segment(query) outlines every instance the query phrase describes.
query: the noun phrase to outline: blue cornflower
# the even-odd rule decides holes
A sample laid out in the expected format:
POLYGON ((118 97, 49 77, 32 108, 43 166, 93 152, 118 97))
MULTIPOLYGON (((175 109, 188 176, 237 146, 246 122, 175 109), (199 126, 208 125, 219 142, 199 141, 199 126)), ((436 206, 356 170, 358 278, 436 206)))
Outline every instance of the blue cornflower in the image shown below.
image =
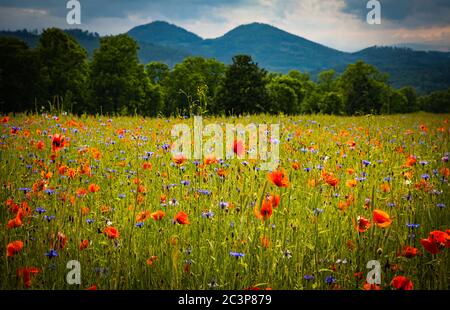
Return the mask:
POLYGON ((32 191, 31 190, 31 188, 23 187, 22 187, 18 189, 20 190, 18 191, 23 191, 24 193, 32 191))
POLYGON ((49 195, 55 194, 53 193, 56 192, 52 189, 45 189, 44 192, 45 193, 49 195))
POLYGON ((51 216, 44 215, 44 219, 45 219, 49 222, 54 219, 55 219, 55 215, 49 215, 51 216))
POLYGON ((40 214, 47 212, 45 211, 47 210, 41 207, 39 207, 35 209, 36 212, 40 214))
POLYGON ((227 202, 220 202, 219 205, 221 209, 224 209, 228 207, 229 205, 229 203, 227 202))
POLYGON ((58 254, 56 250, 52 249, 50 250, 48 250, 50 251, 44 254, 51 259, 51 258, 59 256, 58 255, 58 254))
POLYGON ((422 179, 427 180, 431 177, 427 174, 422 174, 421 177, 422 179))
POLYGON ((94 219, 92 219, 88 218, 87 220, 86 218, 86 223, 90 224, 94 222, 94 219))
POLYGON ((314 215, 317 216, 322 213, 324 212, 324 210, 319 208, 315 208, 317 209, 314 209, 314 215))
POLYGON ((141 228, 144 226, 144 222, 139 222, 135 224, 136 227, 141 228))
POLYGON ((447 206, 443 203, 438 203, 437 206, 438 207, 442 209, 446 207, 447 206))
POLYGON ((119 193, 118 198, 122 198, 120 199, 125 198, 126 198, 126 194, 120 194, 119 193))
POLYGON ((325 282, 329 285, 336 283, 336 279, 332 276, 328 276, 325 278, 325 282))
POLYGON ((305 275, 303 278, 305 279, 303 280, 310 281, 314 280, 314 276, 312 275, 307 275, 309 274, 305 275))
POLYGON ((371 163, 371 162, 366 160, 362 160, 363 165, 366 167, 372 164, 371 163))
POLYGON ((411 229, 418 229, 420 226, 420 224, 408 223, 407 222, 406 226, 411 229))
POLYGON ((425 161, 419 161, 419 164, 423 166, 427 165, 429 162, 425 161))
POLYGON ((244 253, 234 252, 230 252, 230 254, 229 252, 230 256, 237 257, 235 258, 244 257, 245 254, 244 253))
POLYGON ((203 218, 207 218, 209 219, 213 217, 214 215, 215 214, 211 211, 207 211, 209 212, 202 212, 202 216, 203 218))
POLYGON ((206 190, 204 190, 200 189, 196 191, 199 193, 205 195, 209 195, 212 193, 210 191, 206 190))
POLYGON ((190 181, 188 180, 185 180, 181 181, 181 184, 184 186, 189 186, 190 185, 190 181))
POLYGON ((168 144, 164 144, 160 147, 164 150, 166 150, 170 149, 170 145, 168 144))

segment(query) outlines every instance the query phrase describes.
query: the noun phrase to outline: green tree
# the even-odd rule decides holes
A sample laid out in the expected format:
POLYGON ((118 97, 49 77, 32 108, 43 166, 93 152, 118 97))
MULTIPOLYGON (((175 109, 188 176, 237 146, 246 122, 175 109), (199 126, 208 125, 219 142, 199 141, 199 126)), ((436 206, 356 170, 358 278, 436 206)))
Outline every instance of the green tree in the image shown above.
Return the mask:
POLYGON ((270 102, 270 107, 268 112, 275 113, 282 112, 286 114, 295 114, 300 112, 300 104, 304 98, 304 91, 302 88, 302 83, 298 80, 287 75, 285 76, 278 76, 272 79, 270 83, 267 86, 270 102))
POLYGON ((164 82, 165 92, 165 108, 166 114, 182 113, 187 114, 192 110, 193 105, 207 104, 210 106, 206 108, 213 113, 219 112, 214 103, 214 96, 218 87, 221 82, 226 68, 224 64, 214 59, 206 59, 202 57, 188 57, 181 63, 176 65, 164 82))
POLYGON ((380 112, 384 114, 388 114, 405 113, 407 109, 408 100, 407 98, 401 91, 389 88, 386 85, 385 94, 385 98, 383 101, 383 105, 380 112))
POLYGON ((140 80, 143 93, 142 94, 142 100, 140 100, 138 104, 138 108, 137 112, 141 115, 146 116, 150 116, 155 117, 164 112, 164 104, 163 87, 158 83, 154 83, 153 81, 144 70, 140 70, 140 80))
POLYGON ((217 102, 227 114, 232 114, 239 115, 245 113, 254 113, 263 112, 270 110, 269 103, 269 98, 266 87, 267 81, 267 73, 264 69, 260 69, 257 64, 253 62, 251 57, 247 55, 238 55, 233 57, 233 62, 228 68, 225 74, 225 77, 218 93, 217 102))
POLYGON ((39 59, 40 73, 41 99, 45 101, 50 100, 55 96, 62 97, 64 104, 64 108, 71 109, 76 112, 82 110, 86 100, 86 90, 88 71, 88 62, 87 53, 76 40, 61 30, 56 28, 51 28, 44 31, 39 40, 37 50, 39 59))
POLYGON ((140 110, 145 96, 145 91, 142 80, 144 77, 144 68, 139 63, 137 55, 138 47, 137 43, 132 38, 125 34, 105 37, 100 40, 100 45, 99 49, 95 50, 91 66, 90 86, 92 102, 104 112, 109 113, 117 113, 128 114, 140 110))
POLYGON ((151 82, 155 84, 159 84, 163 83, 169 75, 170 73, 170 69, 168 65, 164 63, 160 62, 151 62, 147 64, 146 69, 147 76, 150 78, 151 82))
POLYGON ((336 78, 337 76, 335 71, 333 70, 326 70, 328 71, 323 71, 319 73, 318 78, 318 85, 321 91, 326 92, 331 92, 335 91, 336 87, 336 78))
POLYGON ((409 86, 400 89, 399 91, 406 97, 407 101, 406 107, 404 111, 402 112, 406 113, 410 113, 415 112, 419 110, 418 101, 418 97, 416 91, 413 87, 409 86))
POLYGON ((373 66, 360 61, 359 61, 354 64, 350 64, 340 78, 340 84, 344 98, 346 114, 351 115, 361 113, 365 114, 372 113, 378 114, 383 106, 383 101, 387 77, 386 75, 381 73, 373 66))
POLYGON ((334 115, 340 115, 344 113, 344 104, 342 98, 342 97, 339 93, 335 92, 327 92, 323 94, 322 93, 322 97, 319 103, 319 109, 320 113, 334 115))
POLYGON ((450 113, 450 88, 443 91, 434 92, 426 96, 420 97, 420 105, 422 110, 427 112, 438 113, 450 113))
POLYGON ((20 112, 34 109, 34 101, 36 89, 36 82, 38 75, 38 71, 36 53, 28 48, 25 42, 14 38, 0 38, 0 112, 20 112))

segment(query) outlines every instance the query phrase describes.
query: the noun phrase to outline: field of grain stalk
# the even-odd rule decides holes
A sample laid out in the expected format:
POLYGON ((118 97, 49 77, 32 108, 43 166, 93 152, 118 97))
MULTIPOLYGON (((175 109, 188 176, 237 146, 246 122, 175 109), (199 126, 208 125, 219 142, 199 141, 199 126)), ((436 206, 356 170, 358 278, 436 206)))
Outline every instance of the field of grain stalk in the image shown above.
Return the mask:
POLYGON ((277 117, 264 115, 238 118, 206 118, 204 123, 231 124, 281 124, 279 142, 280 164, 275 172, 259 170, 260 161, 210 158, 199 161, 173 157, 170 150, 172 126, 179 123, 194 124, 192 119, 153 119, 118 117, 23 115, 2 118, 0 144, 0 230, 2 254, 0 269, 0 289, 289 289, 351 289, 450 289, 450 248, 449 133, 448 115, 414 114, 410 115, 346 117, 326 116, 277 117), (366 284, 367 262, 377 259, 381 265, 381 285, 366 284), (69 285, 66 280, 69 260, 79 260, 81 268, 81 284, 69 285))

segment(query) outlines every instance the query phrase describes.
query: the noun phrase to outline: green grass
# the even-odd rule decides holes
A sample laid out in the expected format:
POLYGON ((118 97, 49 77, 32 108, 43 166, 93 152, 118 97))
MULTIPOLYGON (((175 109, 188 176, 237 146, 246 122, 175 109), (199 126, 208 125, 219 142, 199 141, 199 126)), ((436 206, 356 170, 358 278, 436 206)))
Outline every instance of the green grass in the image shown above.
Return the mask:
POLYGON ((288 188, 278 188, 268 181, 267 172, 255 170, 259 163, 250 161, 246 166, 236 159, 197 168, 190 159, 180 168, 172 162, 170 151, 163 150, 160 145, 172 143, 170 131, 174 124, 182 122, 192 126, 192 119, 168 119, 114 118, 109 122, 107 117, 85 117, 59 116, 59 120, 39 115, 11 117, 1 128, 0 151, 0 210, 2 250, 0 279, 1 289, 24 289, 24 282, 15 272, 20 267, 38 267, 41 273, 31 276, 31 289, 83 289, 95 284, 100 289, 210 289, 209 284, 213 281, 218 284, 218 289, 240 289, 252 287, 282 289, 362 289, 368 270, 365 265, 371 260, 379 260, 382 267, 382 289, 392 289, 391 282, 395 275, 404 275, 412 281, 415 289, 450 289, 450 257, 448 248, 434 255, 427 252, 419 242, 432 231, 450 229, 450 199, 448 179, 441 175, 442 168, 450 168, 442 159, 449 151, 449 125, 444 122, 449 115, 415 114, 392 116, 341 117, 323 116, 273 117, 264 115, 245 118, 208 118, 204 123, 281 123, 280 164, 288 172, 290 184, 288 188), (281 195, 281 204, 267 221, 255 218, 253 204, 259 207, 265 194, 281 195), (23 218, 23 226, 9 229, 5 225, 16 216, 5 205, 9 198, 18 204, 27 201, 32 210, 31 215, 23 218), (66 284, 67 263, 70 259, 81 262, 81 285, 66 284), (51 134, 58 133, 70 138, 70 144, 58 152, 55 164, 51 160, 51 134), (44 255, 52 248, 51 240, 59 231, 68 237, 65 249, 57 249, 58 256, 51 259, 44 255), (91 166, 91 176, 77 174, 73 179, 61 176, 57 167, 80 168, 84 162, 91 166), (392 217, 392 225, 383 229, 372 223, 373 208, 383 210, 392 217), (149 217, 141 228, 135 226, 139 212, 163 210, 167 215, 159 222, 149 217), (52 195, 41 190, 25 193, 19 188, 31 188, 42 179, 41 171, 52 173, 46 188, 55 190, 52 195), (372 222, 371 229, 359 234, 353 224, 358 216, 363 216, 372 222), (15 240, 24 241, 23 250, 11 257, 7 257, 6 245, 15 240), (102 234, 108 220, 120 231, 120 237, 115 241, 102 234), (325 170, 332 173, 341 181, 335 188, 322 181, 321 173, 325 170), (421 253, 415 257, 407 258, 398 255, 405 245, 415 246, 421 253), (190 225, 172 224, 175 214, 183 210, 189 215, 190 225), (101 191, 77 197, 78 188, 88 188, 89 184, 98 184, 101 191), (344 211, 339 210, 338 203, 351 193, 355 201, 344 211), (425 173, 429 175, 428 183, 432 190, 424 191, 415 187, 425 173), (177 200, 177 205, 162 206, 160 200, 162 194, 177 200), (417 156, 417 164, 410 168, 404 167, 408 155, 417 156), (365 177, 353 188, 346 186, 346 180, 365 177), (139 178, 147 193, 138 193, 134 178, 139 178), (223 167, 228 175, 222 180, 214 169, 223 167), (79 250, 80 239, 89 239, 88 249, 79 250), (201 217, 203 211, 212 211, 215 215, 210 219, 201 217), (406 223, 420 223, 419 229, 409 230, 406 223), (402 173, 412 171, 412 177, 409 185, 402 173), (388 182, 391 190, 384 193, 379 186, 388 182), (91 148, 99 149, 100 159, 93 158, 91 148), (152 163, 152 170, 143 170, 142 165, 146 161, 152 163), (260 239, 265 236, 269 239, 269 247, 263 247, 260 239), (237 258, 230 256, 230 251, 244 253, 244 257, 237 258), (13 125, 21 128, 17 135, 9 133, 13 125), (334 285, 326 284, 327 275, 337 280, 334 285), (152 256, 158 256, 151 267, 145 262, 152 256), (220 208, 221 201, 233 204, 232 208, 220 208), (44 141, 45 147, 40 151, 36 146, 36 141, 44 141), (355 141, 356 147, 351 151, 347 141, 355 141), (198 189, 211 191, 210 195, 198 194, 198 189), (128 130, 120 139, 117 132, 122 129, 128 130), (190 180, 190 186, 180 185, 181 180, 190 180), (89 207, 89 214, 82 215, 82 207, 89 207), (314 275, 314 280, 306 281, 304 275, 314 275), (427 127, 428 133, 418 129, 421 124, 427 127), (154 152, 153 156, 145 160, 146 152, 154 152), (362 280, 354 276, 357 272, 363 272, 362 280), (292 169, 293 162, 298 162, 299 170, 292 169), (371 161, 371 165, 364 167, 362 160, 371 161), (39 214, 36 208, 44 208, 47 212, 39 214), (85 153, 78 152, 83 147, 90 149, 85 153), (365 208, 366 198, 371 200, 369 207, 365 208), (170 184, 178 184, 170 189, 163 188, 170 184), (317 186, 309 185, 312 179, 316 180, 317 186), (323 209, 322 213, 315 215, 315 209, 323 209), (56 217, 49 222, 44 215, 56 217), (353 175, 348 174, 349 167, 355 170, 353 175), (102 212, 104 206, 114 210, 102 212), (436 206, 440 203, 446 204, 443 209, 436 206), (428 165, 421 165, 418 161, 427 161, 428 165), (106 268, 107 272, 98 272, 100 268, 106 268), (397 152, 403 146, 404 153, 397 152))

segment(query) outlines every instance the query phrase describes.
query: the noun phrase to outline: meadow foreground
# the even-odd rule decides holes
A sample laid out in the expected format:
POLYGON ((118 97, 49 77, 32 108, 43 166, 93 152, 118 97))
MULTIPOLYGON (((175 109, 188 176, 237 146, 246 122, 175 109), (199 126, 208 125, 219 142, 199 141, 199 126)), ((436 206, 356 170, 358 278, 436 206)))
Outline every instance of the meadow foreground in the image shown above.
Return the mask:
MULTIPOLYGON (((171 156, 172 129, 175 124, 183 123, 192 126, 192 119, 175 119, 123 118, 34 115, 2 118, 0 144, 0 231, 2 252, 0 270, 1 289, 273 289, 352 289, 430 289, 448 290, 450 285, 450 223, 449 158, 450 134, 449 115, 413 114, 409 115, 350 117, 325 116, 256 116, 237 118, 209 118, 204 123, 280 124, 280 139, 270 143, 280 146, 280 166, 271 172, 260 169, 260 161, 243 158, 226 160, 211 157, 195 160, 171 156), (378 260, 381 274, 381 284, 367 284, 367 263, 378 260), (79 277, 69 273, 75 268, 81 271, 79 277)), ((239 153, 239 146, 247 143, 236 139, 234 152, 239 153)))

